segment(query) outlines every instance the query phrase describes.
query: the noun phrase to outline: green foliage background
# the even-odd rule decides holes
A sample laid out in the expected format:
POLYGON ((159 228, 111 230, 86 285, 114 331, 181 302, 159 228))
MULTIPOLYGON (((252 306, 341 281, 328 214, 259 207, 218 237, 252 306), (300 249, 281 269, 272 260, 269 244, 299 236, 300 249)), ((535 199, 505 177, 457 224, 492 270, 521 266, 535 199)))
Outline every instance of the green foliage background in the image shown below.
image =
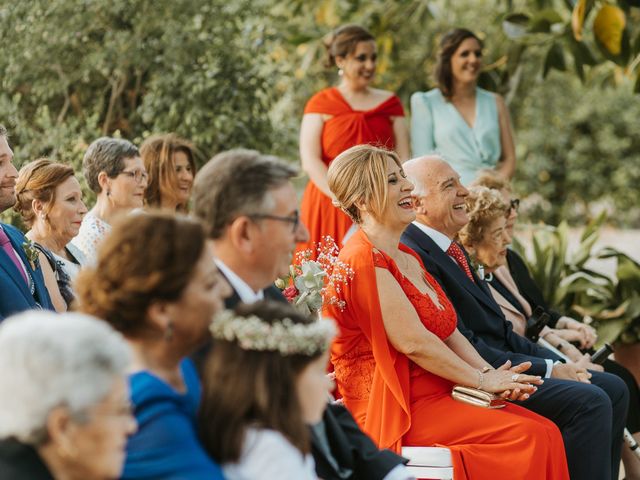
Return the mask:
MULTIPOLYGON (((85 146, 100 135, 119 135, 140 142, 151 133, 173 131, 194 141, 202 152, 201 162, 219 150, 241 146, 272 152, 297 163, 297 134, 303 106, 312 93, 336 81, 335 72, 323 68, 321 38, 335 26, 348 22, 363 24, 376 35, 380 55, 378 85, 398 92, 406 107, 411 93, 433 87, 430 76, 440 35, 453 26, 465 26, 479 33, 486 43, 483 85, 506 96, 516 129, 518 161, 517 189, 525 198, 524 209, 529 218, 556 224, 563 217, 579 224, 605 208, 618 225, 640 227, 640 128, 640 98, 633 93, 638 70, 640 10, 620 0, 627 16, 626 51, 616 59, 605 53, 589 31, 593 19, 587 15, 584 42, 576 42, 571 31, 571 15, 575 0, 432 0, 245 0, 229 1, 159 0, 4 0, 0 5, 0 35, 3 45, 0 61, 0 121, 9 127, 18 165, 44 155, 73 164, 79 172, 85 146)), ((589 0, 589 6, 594 12, 604 1, 589 0)))

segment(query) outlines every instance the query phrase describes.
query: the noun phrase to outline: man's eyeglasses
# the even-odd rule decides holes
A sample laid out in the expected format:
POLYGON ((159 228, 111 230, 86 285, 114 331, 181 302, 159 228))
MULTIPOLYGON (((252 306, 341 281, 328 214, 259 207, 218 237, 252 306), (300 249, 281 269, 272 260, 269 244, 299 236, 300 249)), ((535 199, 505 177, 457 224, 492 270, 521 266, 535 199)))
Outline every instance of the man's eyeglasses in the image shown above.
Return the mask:
POLYGON ((520 201, 521 200, 516 198, 510 200, 510 210, 514 210, 517 212, 519 209, 520 201))
POLYGON ((297 210, 290 216, 280 216, 268 214, 256 214, 246 215, 250 218, 255 219, 265 219, 278 221, 290 223, 292 224, 292 232, 296 232, 300 224, 300 216, 297 210))
POLYGON ((133 178, 136 183, 140 184, 144 179, 144 181, 148 180, 148 174, 147 172, 142 170, 128 171, 124 171, 120 172, 120 174, 125 175, 131 178, 133 178))

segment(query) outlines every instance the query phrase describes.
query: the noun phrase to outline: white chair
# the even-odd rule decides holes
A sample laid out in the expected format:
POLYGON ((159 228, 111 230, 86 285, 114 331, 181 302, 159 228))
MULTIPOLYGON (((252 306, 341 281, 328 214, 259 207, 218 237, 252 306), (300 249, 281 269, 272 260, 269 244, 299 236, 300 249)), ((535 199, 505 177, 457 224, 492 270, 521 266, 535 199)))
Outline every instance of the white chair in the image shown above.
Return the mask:
POLYGON ((441 447, 426 447, 406 446, 402 448, 402 456, 409 459, 407 466, 408 471, 415 476, 417 480, 453 480, 453 469, 450 449, 441 447))

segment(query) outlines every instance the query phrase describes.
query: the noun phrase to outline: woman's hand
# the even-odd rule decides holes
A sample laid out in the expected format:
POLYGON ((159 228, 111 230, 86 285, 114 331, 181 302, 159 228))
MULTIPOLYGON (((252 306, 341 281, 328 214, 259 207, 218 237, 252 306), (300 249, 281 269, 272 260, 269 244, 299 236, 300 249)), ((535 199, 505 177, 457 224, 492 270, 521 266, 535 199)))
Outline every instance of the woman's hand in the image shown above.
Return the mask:
POLYGON ((541 385, 544 381, 540 376, 536 376, 519 373, 527 370, 531 367, 531 363, 527 362, 511 367, 511 362, 507 361, 504 365, 495 370, 491 370, 482 374, 482 382, 481 389, 489 392, 498 393, 504 398, 515 400, 524 400, 537 390, 536 385, 541 385))
POLYGON ((597 333, 593 327, 566 316, 561 316, 556 325, 557 334, 566 340, 571 342, 575 341, 580 342, 580 347, 584 349, 593 347, 597 339, 597 333))

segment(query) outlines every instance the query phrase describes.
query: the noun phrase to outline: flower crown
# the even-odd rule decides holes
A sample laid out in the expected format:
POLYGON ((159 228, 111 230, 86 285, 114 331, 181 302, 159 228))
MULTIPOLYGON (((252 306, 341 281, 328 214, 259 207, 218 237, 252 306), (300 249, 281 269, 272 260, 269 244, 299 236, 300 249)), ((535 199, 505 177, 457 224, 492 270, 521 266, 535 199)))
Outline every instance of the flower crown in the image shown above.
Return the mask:
POLYGON ((322 318, 309 324, 295 323, 289 318, 278 320, 273 323, 268 323, 257 316, 253 315, 247 317, 237 316, 232 310, 225 310, 216 316, 210 326, 210 330, 213 338, 237 343, 243 350, 270 351, 276 351, 285 356, 298 354, 310 356, 327 350, 336 333, 336 327, 332 320, 322 318))

